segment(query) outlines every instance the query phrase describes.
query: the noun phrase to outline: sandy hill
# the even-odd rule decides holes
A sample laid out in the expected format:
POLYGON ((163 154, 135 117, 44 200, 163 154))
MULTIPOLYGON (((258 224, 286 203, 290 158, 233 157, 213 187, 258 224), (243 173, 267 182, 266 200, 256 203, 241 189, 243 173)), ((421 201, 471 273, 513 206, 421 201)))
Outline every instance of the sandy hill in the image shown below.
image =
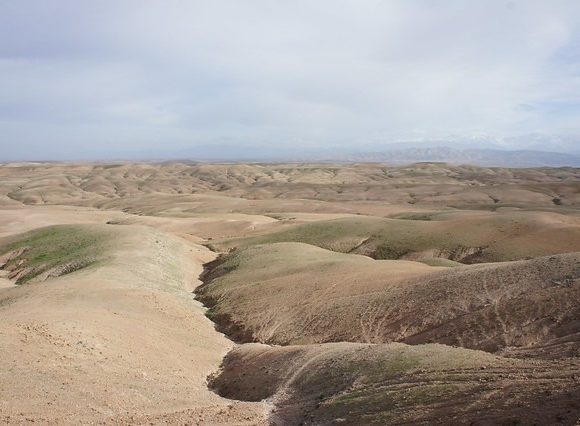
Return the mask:
POLYGON ((232 347, 232 343, 215 331, 190 293, 203 262, 210 260, 213 255, 203 248, 146 227, 97 225, 77 225, 42 228, 25 235, 2 240, 3 268, 18 277, 22 286, 0 289, 0 345, 2 352, 0 359, 0 423, 40 422, 46 424, 105 422, 109 423, 190 422, 234 422, 253 425, 264 422, 262 404, 237 403, 219 397, 206 388, 206 377, 217 368, 224 353, 232 347))

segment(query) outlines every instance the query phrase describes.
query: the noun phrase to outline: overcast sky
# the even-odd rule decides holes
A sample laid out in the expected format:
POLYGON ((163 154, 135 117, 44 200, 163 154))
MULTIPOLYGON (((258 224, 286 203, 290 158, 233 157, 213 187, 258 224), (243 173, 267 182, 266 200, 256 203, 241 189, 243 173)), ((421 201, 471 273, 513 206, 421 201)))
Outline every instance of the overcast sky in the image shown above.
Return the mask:
POLYGON ((365 149, 400 141, 489 139, 500 146, 574 149, 580 135, 580 0, 503 1, 373 0, 156 1, 0 0, 0 159, 110 158, 131 153, 179 152, 200 145, 266 146, 290 149, 360 146, 365 149))

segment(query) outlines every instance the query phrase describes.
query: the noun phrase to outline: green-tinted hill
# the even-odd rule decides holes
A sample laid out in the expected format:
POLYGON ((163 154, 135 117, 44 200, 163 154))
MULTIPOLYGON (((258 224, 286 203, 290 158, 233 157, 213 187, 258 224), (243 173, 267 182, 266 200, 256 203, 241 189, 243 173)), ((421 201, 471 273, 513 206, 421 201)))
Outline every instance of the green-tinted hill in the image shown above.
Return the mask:
POLYGON ((9 272, 8 278, 16 280, 16 284, 22 284, 31 280, 42 280, 52 277, 64 275, 92 265, 107 257, 106 250, 114 234, 113 230, 97 226, 79 225, 58 225, 37 229, 24 235, 20 235, 0 241, 0 268, 9 272))
POLYGON ((222 241, 214 244, 217 248, 226 249, 237 246, 242 247, 258 244, 281 242, 302 242, 338 252, 361 254, 378 259, 403 259, 414 260, 436 258, 443 258, 464 263, 474 263, 508 261, 552 254, 580 251, 580 222, 577 218, 551 213, 508 212, 463 215, 459 214, 438 220, 407 220, 370 217, 350 217, 304 224, 250 238, 222 241))

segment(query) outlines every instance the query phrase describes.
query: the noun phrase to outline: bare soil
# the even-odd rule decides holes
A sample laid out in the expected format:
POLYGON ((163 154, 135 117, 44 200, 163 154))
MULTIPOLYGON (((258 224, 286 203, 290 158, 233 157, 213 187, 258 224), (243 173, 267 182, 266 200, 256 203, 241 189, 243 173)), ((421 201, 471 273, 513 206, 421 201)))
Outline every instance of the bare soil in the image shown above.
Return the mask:
POLYGON ((0 166, 0 423, 83 424, 529 424, 576 424, 580 419, 580 310, 580 170, 571 168, 508 169, 426 164, 392 167, 380 164, 201 164, 179 162, 158 164, 20 163, 0 166), (209 310, 193 298, 205 263, 204 285, 196 291, 209 310), (219 331, 240 342, 267 342, 236 344, 219 331))

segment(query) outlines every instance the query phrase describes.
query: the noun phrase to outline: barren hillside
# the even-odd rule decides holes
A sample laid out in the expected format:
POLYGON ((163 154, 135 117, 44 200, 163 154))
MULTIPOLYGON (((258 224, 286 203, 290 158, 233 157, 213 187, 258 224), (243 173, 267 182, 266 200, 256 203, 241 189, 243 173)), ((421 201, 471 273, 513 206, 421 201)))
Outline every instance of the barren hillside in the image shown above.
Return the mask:
POLYGON ((0 165, 0 347, 0 421, 5 423, 144 424, 432 424, 443 420, 456 424, 575 424, 580 418, 579 393, 580 319, 580 170, 571 168, 504 169, 422 163, 394 168, 379 164, 262 164, 124 163, 106 164, 22 163, 0 165))
POLYGON ((420 163, 410 166, 388 167, 378 164, 339 165, 335 164, 249 164, 191 164, 177 163, 155 164, 87 164, 83 165, 23 163, 0 166, 0 193, 7 203, 12 200, 27 204, 56 204, 130 207, 141 199, 149 196, 149 202, 141 206, 151 212, 166 212, 169 206, 152 202, 152 195, 159 195, 175 209, 203 212, 208 209, 226 209, 230 206, 245 212, 257 212, 272 205, 264 200, 310 200, 304 207, 292 202, 283 211, 311 211, 317 204, 312 201, 345 202, 335 206, 331 210, 369 212, 368 206, 356 207, 358 202, 386 201, 392 204, 400 204, 467 207, 466 206, 496 207, 508 205, 543 207, 576 206, 580 201, 578 191, 579 171, 572 168, 503 169, 468 166, 453 166, 442 163, 420 163), (218 195, 224 199, 214 205, 199 205, 199 201, 208 200, 200 194, 218 195), (240 203, 239 198, 257 201, 240 203))
POLYGON ((539 258, 525 261, 454 267, 432 267, 418 262, 404 261, 379 261, 356 255, 334 253, 305 244, 277 243, 236 251, 214 263, 206 277, 209 283, 199 289, 198 298, 211 307, 209 314, 228 334, 241 341, 256 341, 281 345, 346 341, 379 343, 395 341, 417 344, 435 342, 494 352, 507 352, 525 349, 528 354, 543 357, 579 356, 580 351, 580 256, 576 253, 539 258))
POLYGON ((207 389, 206 377, 217 368, 224 353, 232 347, 231 342, 215 332, 212 325, 204 316, 202 307, 193 301, 190 292, 202 263, 211 259, 213 255, 204 248, 148 228, 105 225, 77 225, 42 228, 22 236, 14 236, 2 242, 3 266, 21 285, 0 290, 0 343, 3 355, 0 360, 0 422, 5 423, 39 422, 43 423, 146 422, 150 420, 177 422, 201 422, 216 421, 252 424, 263 422, 261 404, 234 403, 219 397, 207 389))

